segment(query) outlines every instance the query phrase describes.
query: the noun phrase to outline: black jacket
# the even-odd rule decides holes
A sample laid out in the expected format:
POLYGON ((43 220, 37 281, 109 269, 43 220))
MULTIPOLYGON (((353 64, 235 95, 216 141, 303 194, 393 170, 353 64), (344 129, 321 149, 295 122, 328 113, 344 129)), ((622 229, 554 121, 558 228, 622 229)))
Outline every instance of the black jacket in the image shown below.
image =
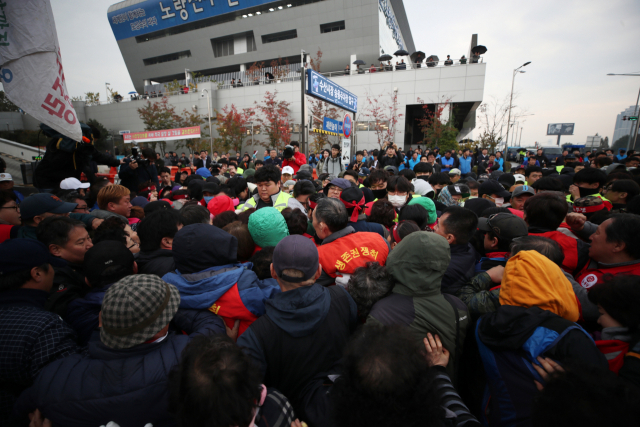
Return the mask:
POLYGON ((54 267, 55 272, 53 286, 45 307, 48 310, 64 318, 66 317, 68 305, 76 299, 84 297, 90 290, 85 281, 85 276, 81 266, 69 264, 64 267, 54 267))
POLYGON ((441 287, 441 292, 455 295, 460 289, 475 273, 475 265, 477 253, 470 244, 465 245, 450 245, 451 260, 442 280, 441 287))
POLYGON ((173 253, 171 250, 163 249, 159 249, 149 252, 140 252, 136 260, 139 269, 138 274, 153 274, 162 277, 166 274, 175 270, 175 263, 173 257, 173 253))
POLYGON ((551 166, 551 163, 549 159, 544 154, 542 155, 536 155, 535 158, 539 163, 541 166, 542 167, 546 167, 551 166))
POLYGON ((150 162, 148 166, 143 166, 139 164, 136 169, 132 169, 128 166, 132 159, 126 159, 124 164, 120 167, 119 176, 121 180, 121 185, 127 187, 131 192, 138 193, 141 185, 149 181, 156 186, 158 190, 160 187, 157 170, 154 163, 150 162))
POLYGON ((393 166, 398 167, 403 163, 403 158, 397 153, 394 157, 389 157, 386 155, 386 151, 381 150, 378 156, 378 163, 377 167, 381 169, 387 166, 393 166))
POLYGON ((204 167, 208 169, 211 165, 211 160, 208 156, 204 161, 199 157, 198 157, 193 160, 193 164, 196 169, 198 169, 204 167))

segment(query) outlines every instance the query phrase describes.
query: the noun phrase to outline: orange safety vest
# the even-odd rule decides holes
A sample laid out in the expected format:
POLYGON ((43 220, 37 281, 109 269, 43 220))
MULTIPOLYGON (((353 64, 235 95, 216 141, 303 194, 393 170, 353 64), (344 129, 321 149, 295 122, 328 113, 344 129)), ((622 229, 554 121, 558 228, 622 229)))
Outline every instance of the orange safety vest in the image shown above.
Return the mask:
POLYGON ((381 265, 385 265, 389 250, 388 246, 380 234, 372 232, 358 232, 341 237, 334 241, 318 247, 319 259, 322 268, 329 276, 333 278, 347 274, 353 274, 356 268, 366 266, 367 262, 377 262, 381 265))

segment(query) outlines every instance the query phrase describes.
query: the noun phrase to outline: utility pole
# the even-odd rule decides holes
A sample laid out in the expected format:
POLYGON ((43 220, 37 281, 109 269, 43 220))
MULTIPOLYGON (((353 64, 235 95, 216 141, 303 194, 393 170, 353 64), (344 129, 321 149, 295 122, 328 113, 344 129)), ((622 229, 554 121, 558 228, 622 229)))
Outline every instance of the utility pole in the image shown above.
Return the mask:
POLYGON ((304 132, 306 117, 306 99, 305 95, 306 83, 306 67, 305 60, 306 52, 303 50, 301 50, 301 118, 300 122, 301 130, 300 128, 301 142, 300 140, 301 149, 307 159, 309 154, 307 145, 305 142, 305 132, 304 132))

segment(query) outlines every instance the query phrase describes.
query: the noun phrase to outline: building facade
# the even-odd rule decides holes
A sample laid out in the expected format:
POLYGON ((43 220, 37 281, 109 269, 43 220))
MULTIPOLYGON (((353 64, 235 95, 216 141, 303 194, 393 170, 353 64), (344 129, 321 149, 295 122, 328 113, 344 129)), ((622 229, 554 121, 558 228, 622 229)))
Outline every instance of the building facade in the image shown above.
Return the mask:
POLYGON ((614 130, 613 137, 611 141, 611 145, 613 146, 617 140, 625 136, 633 137, 634 128, 638 122, 626 120, 622 120, 624 116, 638 116, 638 110, 635 105, 629 107, 617 115, 614 130))

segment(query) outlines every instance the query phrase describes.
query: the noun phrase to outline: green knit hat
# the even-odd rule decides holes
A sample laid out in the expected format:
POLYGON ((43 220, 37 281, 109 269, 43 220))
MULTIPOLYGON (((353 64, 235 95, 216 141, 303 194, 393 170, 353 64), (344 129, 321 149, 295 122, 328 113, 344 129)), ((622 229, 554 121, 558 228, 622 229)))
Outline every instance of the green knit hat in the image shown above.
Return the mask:
POLYGON ((427 210, 428 216, 428 224, 434 224, 437 220, 437 215, 435 203, 430 198, 426 197, 414 197, 407 205, 415 205, 417 204, 423 206, 427 210))
POLYGON ((281 213, 276 209, 272 207, 265 207, 256 211, 249 216, 248 228, 255 244, 262 248, 270 246, 275 247, 284 237, 289 236, 289 231, 285 220, 281 213))

